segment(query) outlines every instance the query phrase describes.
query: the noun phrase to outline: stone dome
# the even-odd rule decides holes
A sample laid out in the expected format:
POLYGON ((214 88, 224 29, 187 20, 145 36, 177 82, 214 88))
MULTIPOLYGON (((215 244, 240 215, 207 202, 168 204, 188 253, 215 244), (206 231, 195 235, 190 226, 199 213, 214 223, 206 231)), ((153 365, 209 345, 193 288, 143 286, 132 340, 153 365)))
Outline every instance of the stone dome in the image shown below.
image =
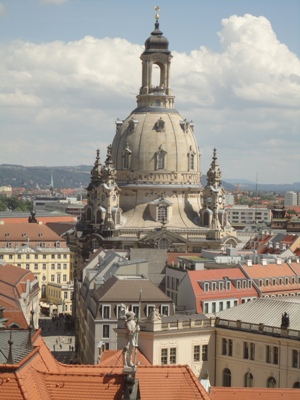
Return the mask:
POLYGON ((143 182, 148 183, 183 184, 200 184, 200 168, 199 151, 194 134, 192 122, 187 122, 175 109, 157 108, 148 107, 134 110, 130 116, 123 121, 117 121, 117 129, 112 146, 113 162, 117 171, 117 180, 119 184, 124 183, 143 182))

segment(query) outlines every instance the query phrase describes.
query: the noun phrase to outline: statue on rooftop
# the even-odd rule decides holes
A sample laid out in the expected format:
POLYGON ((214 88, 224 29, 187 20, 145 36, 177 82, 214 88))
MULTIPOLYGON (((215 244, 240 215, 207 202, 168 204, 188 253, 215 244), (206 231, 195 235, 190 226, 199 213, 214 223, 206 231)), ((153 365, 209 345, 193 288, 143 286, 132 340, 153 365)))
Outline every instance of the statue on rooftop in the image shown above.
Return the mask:
POLYGON ((129 310, 126 314, 125 325, 128 341, 123 351, 124 357, 124 367, 134 367, 135 363, 132 356, 133 354, 134 349, 136 349, 137 345, 137 335, 140 329, 140 328, 135 319, 135 313, 129 310))

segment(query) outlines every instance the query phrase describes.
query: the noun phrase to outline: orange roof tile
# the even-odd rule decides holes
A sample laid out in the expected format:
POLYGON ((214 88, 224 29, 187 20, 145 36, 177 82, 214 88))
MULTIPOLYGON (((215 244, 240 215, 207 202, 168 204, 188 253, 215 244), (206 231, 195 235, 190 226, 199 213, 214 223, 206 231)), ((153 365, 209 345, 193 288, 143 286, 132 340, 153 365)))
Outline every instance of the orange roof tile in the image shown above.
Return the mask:
POLYGON ((212 387, 210 391, 210 396, 212 400, 269 400, 299 400, 299 389, 286 389, 257 388, 249 388, 217 387, 212 387))
MULTIPOLYGON (((6 378, 2 382, 0 393, 0 399, 12 399, 17 400, 21 399, 48 400, 97 400, 113 400, 122 399, 124 384, 123 368, 119 366, 115 367, 98 365, 65 365, 56 361, 40 336, 38 331, 34 338, 34 350, 17 365, 12 366, 0 365, 1 371, 8 371, 0 373, 0 378, 6 378), (13 368, 16 372, 7 372, 13 368)), ((143 366, 139 365, 136 376, 139 382, 140 393, 143 400, 158 399, 171 400, 194 399, 210 400, 210 398, 189 367, 185 365, 159 366, 143 366)))
MULTIPOLYGON (((100 364, 103 366, 124 366, 123 351, 121 350, 107 350, 101 355, 100 364)), ((145 356, 138 349, 136 359, 136 363, 139 365, 151 365, 151 364, 145 356)))
POLYGON ((280 277, 295 277, 296 275, 287 263, 283 263, 281 264, 269 264, 265 265, 259 264, 254 264, 251 266, 243 265, 243 268, 248 275, 253 279, 263 278, 280 277))

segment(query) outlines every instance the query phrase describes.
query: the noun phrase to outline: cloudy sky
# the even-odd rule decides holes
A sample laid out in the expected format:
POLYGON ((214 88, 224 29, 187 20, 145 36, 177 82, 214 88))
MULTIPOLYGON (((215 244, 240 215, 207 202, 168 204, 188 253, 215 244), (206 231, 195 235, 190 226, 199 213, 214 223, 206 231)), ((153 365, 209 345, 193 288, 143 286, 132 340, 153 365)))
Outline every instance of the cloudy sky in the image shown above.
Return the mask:
MULTIPOLYGON (((0 0, 0 163, 31 165, 64 165, 93 164, 98 147, 104 160, 107 145, 113 141, 116 118, 125 119, 136 106, 136 96, 141 84, 141 66, 139 57, 143 50, 143 43, 153 30, 156 0, 0 0)), ((202 154, 201 170, 205 175, 211 162, 212 150, 216 146, 223 178, 247 179, 261 183, 292 183, 300 180, 300 0, 184 0, 160 0, 160 28, 169 40, 172 53, 171 85, 175 96, 175 107, 183 117, 194 121, 196 137, 202 154)))

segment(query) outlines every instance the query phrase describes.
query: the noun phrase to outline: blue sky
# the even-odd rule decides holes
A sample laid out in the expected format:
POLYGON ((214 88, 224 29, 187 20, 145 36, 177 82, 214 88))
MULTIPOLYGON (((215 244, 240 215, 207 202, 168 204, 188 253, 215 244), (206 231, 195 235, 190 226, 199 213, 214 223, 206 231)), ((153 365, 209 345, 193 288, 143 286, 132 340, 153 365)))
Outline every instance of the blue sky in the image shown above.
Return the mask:
MULTIPOLYGON (((144 42, 153 29, 156 2, 149 0, 4 0, 0 1, 0 56, 3 61, 0 85, 0 134, 2 138, 1 162, 29 165, 72 165, 93 163, 96 149, 100 148, 104 159, 106 146, 113 140, 116 118, 125 119, 135 106, 134 93, 138 93, 141 77, 139 56, 144 42)), ((224 180, 231 178, 256 180, 256 174, 262 183, 288 183, 300 181, 299 171, 300 161, 300 98, 300 0, 212 0, 208 1, 194 0, 163 0, 158 3, 160 7, 160 28, 168 38, 173 56, 171 81, 175 99, 175 107, 185 117, 194 121, 197 140, 202 154, 201 168, 204 175, 209 167, 213 147, 217 147, 219 161, 224 180)))

